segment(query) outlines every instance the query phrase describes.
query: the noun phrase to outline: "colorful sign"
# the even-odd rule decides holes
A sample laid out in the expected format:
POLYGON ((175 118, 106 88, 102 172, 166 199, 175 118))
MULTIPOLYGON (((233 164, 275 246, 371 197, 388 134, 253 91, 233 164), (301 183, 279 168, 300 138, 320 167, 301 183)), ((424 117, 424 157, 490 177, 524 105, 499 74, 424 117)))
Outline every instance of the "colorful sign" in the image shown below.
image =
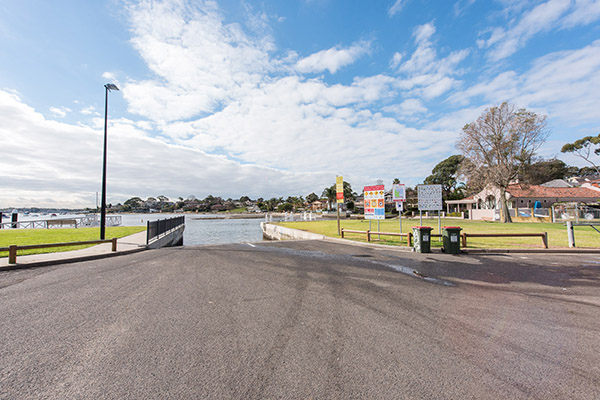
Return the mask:
POLYGON ((364 194, 364 213, 365 219, 385 219, 385 190, 384 185, 375 185, 373 186, 365 186, 363 194, 364 194))
POLYGON ((336 179, 336 195, 337 203, 343 203, 344 201, 344 197, 343 190, 344 192, 343 185, 343 177, 341 176, 337 176, 336 179))
POLYGON ((406 201, 406 197, 405 184, 393 184, 392 195, 392 200, 395 202, 404 202, 406 201))
POLYGON ((426 211, 442 210, 442 185, 418 185, 418 209, 422 211, 426 211))

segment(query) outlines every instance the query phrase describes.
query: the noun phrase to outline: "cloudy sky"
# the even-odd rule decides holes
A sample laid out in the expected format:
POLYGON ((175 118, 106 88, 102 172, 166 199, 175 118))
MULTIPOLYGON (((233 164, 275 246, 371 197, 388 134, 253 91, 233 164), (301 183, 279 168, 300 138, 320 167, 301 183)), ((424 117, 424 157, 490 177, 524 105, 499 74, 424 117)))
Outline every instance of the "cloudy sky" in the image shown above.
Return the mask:
POLYGON ((325 0, 123 1, 22 0, 0 2, 0 208, 30 206, 94 207, 101 184, 105 83, 115 83, 121 90, 109 93, 108 202, 117 203, 133 196, 204 197, 210 194, 227 198, 305 195, 335 183, 335 175, 343 175, 356 191, 381 179, 388 186, 395 177, 412 186, 422 182, 436 163, 457 152, 454 146, 463 125, 476 119, 486 108, 507 101, 548 116, 551 134, 540 155, 560 158, 571 164, 582 165, 575 159, 561 156, 561 145, 598 132, 600 117, 600 0, 389 0, 365 1, 325 0))

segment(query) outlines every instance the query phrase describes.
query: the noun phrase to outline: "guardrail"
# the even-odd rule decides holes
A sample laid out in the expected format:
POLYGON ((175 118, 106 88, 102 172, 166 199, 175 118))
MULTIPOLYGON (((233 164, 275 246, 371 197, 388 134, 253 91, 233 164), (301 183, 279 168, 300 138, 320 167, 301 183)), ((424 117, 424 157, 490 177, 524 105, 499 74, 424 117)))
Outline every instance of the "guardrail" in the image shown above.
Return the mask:
POLYGON ((383 235, 401 237, 406 237, 408 246, 412 246, 412 232, 406 233, 383 232, 366 230, 368 231, 351 230, 342 228, 341 231, 341 236, 343 239, 346 233, 351 233, 366 234, 367 243, 371 241, 371 235, 383 235))
POLYGON ((547 232, 539 233, 521 233, 489 234, 470 234, 465 232, 461 234, 462 242, 462 247, 465 248, 467 247, 467 237, 477 237, 481 238, 490 237, 541 237, 543 244, 544 248, 548 249, 548 237, 547 232))
POLYGON ((165 233, 177 228, 182 225, 185 225, 185 217, 183 216, 168 219, 149 221, 147 223, 147 239, 146 243, 149 244, 152 239, 158 238, 165 233))
POLYGON ((74 242, 58 243, 49 244, 27 245, 20 246, 18 245, 12 245, 8 247, 1 247, 0 252, 7 251, 9 252, 8 263, 11 264, 16 264, 17 252, 19 250, 41 249, 43 248, 62 247, 83 245, 109 243, 112 243, 112 251, 115 252, 117 251, 117 238, 112 238, 112 239, 89 241, 74 242))

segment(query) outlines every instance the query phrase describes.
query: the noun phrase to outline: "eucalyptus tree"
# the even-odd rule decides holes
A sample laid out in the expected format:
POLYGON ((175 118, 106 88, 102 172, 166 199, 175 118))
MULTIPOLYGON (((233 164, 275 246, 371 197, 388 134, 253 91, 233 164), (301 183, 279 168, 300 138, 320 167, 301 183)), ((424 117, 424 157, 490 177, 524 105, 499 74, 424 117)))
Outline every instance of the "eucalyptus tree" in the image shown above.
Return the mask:
POLYGON ((470 172, 473 177, 483 180, 499 189, 503 222, 512 222, 508 208, 506 197, 506 191, 508 187, 517 177, 522 165, 532 159, 537 151, 547 138, 546 117, 524 109, 518 109, 513 105, 504 102, 500 106, 496 106, 486 109, 478 119, 464 126, 457 143, 457 147, 472 166, 470 172))

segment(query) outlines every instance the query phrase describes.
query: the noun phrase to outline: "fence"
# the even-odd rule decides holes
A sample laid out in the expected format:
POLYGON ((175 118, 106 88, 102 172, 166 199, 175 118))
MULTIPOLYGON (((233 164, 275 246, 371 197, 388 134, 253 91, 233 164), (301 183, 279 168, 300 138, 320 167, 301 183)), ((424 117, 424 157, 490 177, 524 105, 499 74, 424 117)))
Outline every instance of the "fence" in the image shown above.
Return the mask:
POLYGON ((73 242, 59 243, 50 244, 28 245, 19 246, 17 245, 12 245, 8 247, 4 247, 0 248, 0 252, 7 251, 9 252, 8 263, 11 264, 16 264, 17 252, 19 250, 40 249, 44 248, 61 247, 84 245, 98 244, 107 243, 112 243, 112 251, 115 252, 117 251, 117 238, 110 239, 91 241, 73 242))
POLYGON ((352 233, 365 234, 367 242, 371 242, 371 235, 382 235, 402 237, 406 237, 409 248, 412 244, 412 232, 406 233, 382 232, 377 231, 373 231, 367 230, 368 231, 350 230, 342 228, 341 231, 341 237, 343 238, 348 233, 352 233))
MULTIPOLYGON (((10 222, 6 222, 0 223, 0 229, 48 229, 51 227, 91 227, 100 225, 100 216, 94 215, 89 216, 78 217, 63 219, 65 218, 42 220, 34 220, 10 222)), ((120 226, 122 222, 122 216, 106 216, 106 226, 120 226)))
POLYGON ((168 232, 185 224, 185 216, 176 217, 167 219, 151 221, 147 221, 147 239, 146 243, 149 244, 151 240, 153 240, 168 232))

